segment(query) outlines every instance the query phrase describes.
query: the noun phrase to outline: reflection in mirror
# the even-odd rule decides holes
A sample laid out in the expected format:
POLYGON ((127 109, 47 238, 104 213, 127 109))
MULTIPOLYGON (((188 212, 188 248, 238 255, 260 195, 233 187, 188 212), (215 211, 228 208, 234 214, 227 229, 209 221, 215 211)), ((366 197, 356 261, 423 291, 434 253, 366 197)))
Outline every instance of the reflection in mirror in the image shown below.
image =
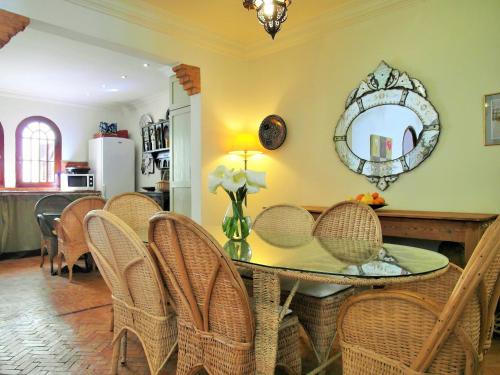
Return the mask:
POLYGON ((397 159, 411 151, 415 146, 419 136, 423 129, 423 124, 415 112, 408 108, 398 105, 387 104, 389 105, 381 105, 367 110, 358 116, 352 123, 347 132, 347 142, 349 147, 355 155, 362 159, 378 162, 397 159))

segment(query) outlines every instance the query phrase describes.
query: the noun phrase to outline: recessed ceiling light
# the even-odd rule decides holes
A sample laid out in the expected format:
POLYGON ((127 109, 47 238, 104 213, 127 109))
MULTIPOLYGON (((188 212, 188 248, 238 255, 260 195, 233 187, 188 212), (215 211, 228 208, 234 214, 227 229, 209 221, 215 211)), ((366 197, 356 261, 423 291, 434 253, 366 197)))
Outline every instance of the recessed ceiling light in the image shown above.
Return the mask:
POLYGON ((111 89, 107 89, 106 92, 117 92, 120 90, 116 88, 109 88, 111 89))
POLYGON ((121 75, 122 80, 123 79, 127 79, 128 78, 127 75, 123 74, 124 75, 121 75))
POLYGON ((144 63, 143 66, 145 68, 147 68, 151 65, 148 63, 144 63))

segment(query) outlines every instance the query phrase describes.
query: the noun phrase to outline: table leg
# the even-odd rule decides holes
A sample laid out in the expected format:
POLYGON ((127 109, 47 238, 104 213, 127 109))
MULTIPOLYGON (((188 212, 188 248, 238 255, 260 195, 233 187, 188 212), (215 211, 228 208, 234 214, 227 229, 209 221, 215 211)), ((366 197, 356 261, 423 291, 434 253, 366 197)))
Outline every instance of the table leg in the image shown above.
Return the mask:
POLYGON ((256 325, 255 350, 256 362, 256 371, 257 375, 273 375, 275 371, 276 360, 277 356, 278 334, 280 311, 280 283, 279 278, 276 274, 255 270, 253 276, 254 301, 255 305, 256 325))

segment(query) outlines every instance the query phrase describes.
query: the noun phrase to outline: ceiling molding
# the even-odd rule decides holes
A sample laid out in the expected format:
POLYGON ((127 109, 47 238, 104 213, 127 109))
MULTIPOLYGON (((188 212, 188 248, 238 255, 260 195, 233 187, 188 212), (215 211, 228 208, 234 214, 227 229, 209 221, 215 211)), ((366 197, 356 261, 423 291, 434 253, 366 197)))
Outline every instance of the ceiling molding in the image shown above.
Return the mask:
MULTIPOLYGON (((255 59, 273 53, 310 41, 332 31, 368 20, 387 11, 414 5, 419 0, 354 0, 342 3, 314 19, 314 23, 307 23, 291 28, 284 27, 277 40, 272 43, 252 42, 246 41, 242 43, 230 40, 190 22, 189 20, 170 13, 165 10, 145 4, 140 5, 130 0, 64 0, 70 3, 112 16, 167 35, 179 40, 184 41, 221 54, 245 60, 255 59)), ((258 22, 254 27, 259 27, 258 22)))
POLYGON ((241 44, 224 38, 195 24, 190 24, 189 21, 172 14, 164 10, 145 4, 138 4, 129 0, 64 0, 70 3, 120 19, 170 36, 181 41, 186 41, 190 43, 212 51, 240 59, 244 57, 245 51, 241 44))
POLYGON ((351 0, 353 1, 341 4, 318 17, 314 18, 314 24, 306 23, 286 30, 286 24, 274 44, 265 44, 258 42, 254 42, 247 44, 246 58, 250 60, 255 59, 293 47, 310 41, 343 28, 372 19, 374 17, 381 15, 390 10, 392 11, 414 5, 419 0, 351 0))
POLYGON ((87 109, 97 109, 101 110, 106 109, 115 109, 120 107, 128 103, 122 102, 116 102, 104 104, 86 104, 75 102, 63 100, 51 99, 30 94, 19 91, 12 91, 8 90, 0 89, 0 97, 3 97, 13 99, 32 101, 57 105, 77 107, 87 109))

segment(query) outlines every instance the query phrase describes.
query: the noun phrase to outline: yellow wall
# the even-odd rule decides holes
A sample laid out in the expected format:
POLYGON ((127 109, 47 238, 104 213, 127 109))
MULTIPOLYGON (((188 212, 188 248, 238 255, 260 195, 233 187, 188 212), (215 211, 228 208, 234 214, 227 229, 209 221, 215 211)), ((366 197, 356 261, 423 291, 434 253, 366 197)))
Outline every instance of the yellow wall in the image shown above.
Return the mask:
MULTIPOLYGON (((343 110, 346 97, 382 60, 422 81, 428 90, 429 98, 439 112, 442 125, 442 133, 435 151, 423 164, 413 171, 404 175, 384 193, 392 209, 438 210, 479 212, 500 212, 500 146, 484 147, 483 142, 483 125, 482 102, 484 93, 500 92, 500 50, 498 42, 500 34, 500 0, 423 0, 414 2, 409 6, 330 32, 319 39, 251 62, 250 67, 250 87, 246 96, 251 98, 246 107, 250 128, 257 130, 259 122, 267 115, 273 113, 283 116, 288 126, 288 136, 282 148, 268 154, 262 159, 250 162, 250 167, 267 171, 269 188, 250 199, 251 212, 255 212, 263 206, 281 202, 316 205, 329 205, 357 193, 377 190, 366 178, 350 171, 339 161, 332 139, 336 123, 343 110)), ((206 218, 221 216, 222 207, 214 208, 209 196, 205 198, 206 218)))
MULTIPOLYGON (((362 176, 350 172, 339 160, 332 141, 333 132, 348 93, 383 60, 423 82, 429 92, 429 98, 440 114, 442 133, 436 150, 419 168, 405 175, 386 191, 385 195, 391 208, 405 209, 500 212, 500 146, 483 147, 482 95, 500 91, 500 49, 498 43, 500 32, 500 0, 409 0, 408 5, 342 28, 333 28, 326 34, 308 43, 251 61, 226 56, 177 40, 171 36, 144 28, 125 21, 56 0, 8 2, 0 0, 2 7, 61 28, 65 35, 73 36, 64 29, 88 35, 91 41, 121 49, 134 50, 139 54, 149 54, 166 63, 182 62, 200 66, 202 71, 202 214, 204 223, 216 223, 221 220, 228 202, 221 191, 215 196, 207 192, 207 175, 219 162, 241 167, 241 161, 225 156, 229 136, 243 130, 256 131, 262 119, 268 114, 276 113, 284 117, 288 125, 288 137, 282 148, 250 162, 249 167, 267 171, 269 188, 249 198, 250 213, 255 214, 262 206, 280 202, 304 204, 328 205, 359 192, 374 191, 375 187, 362 176)), ((286 25, 277 38, 287 32, 286 25)))

